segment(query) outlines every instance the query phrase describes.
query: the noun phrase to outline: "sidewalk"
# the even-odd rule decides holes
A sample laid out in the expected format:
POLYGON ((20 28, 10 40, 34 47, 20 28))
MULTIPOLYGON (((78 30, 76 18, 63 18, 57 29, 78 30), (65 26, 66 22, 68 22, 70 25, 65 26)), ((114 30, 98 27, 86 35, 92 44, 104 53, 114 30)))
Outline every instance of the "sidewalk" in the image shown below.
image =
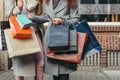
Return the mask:
POLYGON ((120 80, 120 70, 103 70, 103 74, 110 80, 120 80))
MULTIPOLYGON (((77 71, 70 74, 70 80, 110 80, 108 79, 101 73, 97 71, 77 71)), ((14 77, 13 72, 11 71, 3 71, 5 72, 0 72, 0 80, 15 80, 14 77)), ((48 75, 44 75, 44 80, 53 80, 52 76, 48 75)), ((25 80, 34 80, 34 78, 27 78, 29 77, 25 78, 25 80)))

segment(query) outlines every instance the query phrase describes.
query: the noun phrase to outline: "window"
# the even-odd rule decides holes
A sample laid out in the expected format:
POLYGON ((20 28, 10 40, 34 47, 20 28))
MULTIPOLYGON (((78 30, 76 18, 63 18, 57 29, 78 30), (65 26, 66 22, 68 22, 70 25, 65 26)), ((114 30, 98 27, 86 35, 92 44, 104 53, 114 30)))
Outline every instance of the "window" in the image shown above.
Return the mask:
POLYGON ((80 0, 80 6, 79 7, 81 16, 81 20, 85 20, 84 19, 90 22, 98 22, 96 21, 103 22, 116 22, 120 21, 120 4, 119 6, 120 0, 80 0))

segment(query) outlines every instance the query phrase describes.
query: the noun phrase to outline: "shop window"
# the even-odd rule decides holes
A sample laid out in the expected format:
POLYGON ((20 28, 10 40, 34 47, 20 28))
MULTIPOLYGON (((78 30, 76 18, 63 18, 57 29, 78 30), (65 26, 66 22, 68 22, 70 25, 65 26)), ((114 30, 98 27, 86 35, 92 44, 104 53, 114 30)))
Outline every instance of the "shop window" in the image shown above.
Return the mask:
POLYGON ((80 4, 79 8, 80 10, 81 20, 85 20, 84 19, 90 22, 116 22, 120 21, 120 4, 119 6, 120 0, 80 0, 80 4))

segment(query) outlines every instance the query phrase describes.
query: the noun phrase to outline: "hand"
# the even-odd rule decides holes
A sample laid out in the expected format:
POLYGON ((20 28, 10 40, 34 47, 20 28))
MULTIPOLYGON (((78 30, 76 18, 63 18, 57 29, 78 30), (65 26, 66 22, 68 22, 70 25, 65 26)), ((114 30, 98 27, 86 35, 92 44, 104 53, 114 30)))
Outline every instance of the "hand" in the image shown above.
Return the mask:
POLYGON ((31 15, 27 15, 28 18, 31 19, 32 19, 32 16, 31 15))
POLYGON ((18 0, 17 3, 17 4, 20 10, 21 9, 23 8, 23 0, 18 0))
POLYGON ((62 19, 58 18, 53 18, 55 19, 52 19, 53 24, 57 25, 62 24, 62 19))

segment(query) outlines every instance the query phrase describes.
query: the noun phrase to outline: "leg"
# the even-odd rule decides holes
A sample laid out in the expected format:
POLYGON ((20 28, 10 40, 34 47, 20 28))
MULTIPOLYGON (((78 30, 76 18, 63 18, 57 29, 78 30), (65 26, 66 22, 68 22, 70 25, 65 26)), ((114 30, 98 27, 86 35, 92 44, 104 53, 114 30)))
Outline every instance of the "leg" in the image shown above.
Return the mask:
POLYGON ((19 76, 15 76, 15 80, 24 80, 24 77, 19 76))

